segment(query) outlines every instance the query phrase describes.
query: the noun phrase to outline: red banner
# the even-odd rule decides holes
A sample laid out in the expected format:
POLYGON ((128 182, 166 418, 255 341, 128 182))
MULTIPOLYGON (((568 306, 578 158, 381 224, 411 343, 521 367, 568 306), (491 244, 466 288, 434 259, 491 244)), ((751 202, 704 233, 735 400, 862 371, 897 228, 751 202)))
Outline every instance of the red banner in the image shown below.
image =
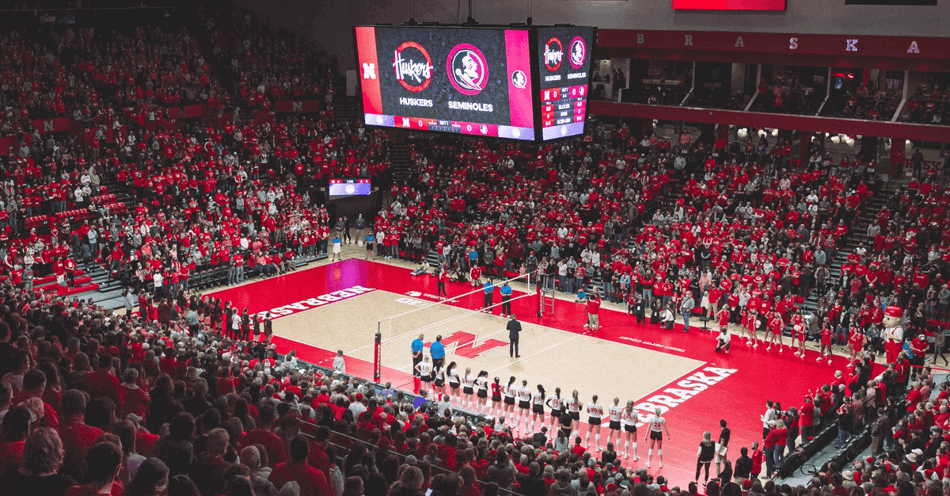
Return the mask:
POLYGON ((203 117, 205 110, 205 105, 185 105, 183 118, 190 118, 203 117))
POLYGON ((312 113, 320 111, 320 102, 317 100, 280 100, 275 102, 274 107, 274 112, 285 113, 312 113))
POLYGON ((258 110, 253 112, 253 121, 255 125, 260 125, 268 122, 270 123, 274 123, 276 119, 276 115, 273 111, 269 112, 258 110))
POLYGON ((70 119, 65 117, 57 117, 59 118, 39 119, 33 121, 33 126, 43 135, 50 133, 64 132, 70 130, 70 119))

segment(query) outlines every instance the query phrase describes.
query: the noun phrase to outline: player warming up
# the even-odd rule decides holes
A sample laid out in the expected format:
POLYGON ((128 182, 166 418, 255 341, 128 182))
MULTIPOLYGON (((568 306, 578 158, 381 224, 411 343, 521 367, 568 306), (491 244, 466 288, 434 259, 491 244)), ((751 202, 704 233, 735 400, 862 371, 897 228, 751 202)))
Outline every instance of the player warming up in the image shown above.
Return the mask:
POLYGON ((663 433, 666 432, 667 440, 671 439, 665 420, 661 415, 661 409, 656 407, 654 415, 649 418, 647 422, 649 429, 646 439, 650 441, 648 453, 648 459, 645 465, 649 468, 651 465, 654 449, 656 449, 659 459, 659 467, 663 468, 663 433))

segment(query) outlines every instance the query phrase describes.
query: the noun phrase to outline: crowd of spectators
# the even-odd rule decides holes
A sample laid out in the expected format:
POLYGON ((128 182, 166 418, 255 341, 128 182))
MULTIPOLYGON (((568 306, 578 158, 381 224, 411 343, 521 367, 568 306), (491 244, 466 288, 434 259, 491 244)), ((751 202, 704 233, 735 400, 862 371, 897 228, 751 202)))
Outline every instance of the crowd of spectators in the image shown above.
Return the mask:
MULTIPOLYGON (((247 329, 251 319, 221 302, 190 298, 189 277, 198 270, 227 269, 229 284, 292 269, 295 259, 325 251, 332 231, 343 238, 350 224, 309 195, 330 177, 379 177, 390 173, 386 133, 333 120, 334 73, 315 48, 269 28, 247 12, 231 7, 223 12, 198 11, 201 34, 187 28, 133 27, 121 34, 68 28, 48 36, 19 31, 3 35, 3 135, 19 141, 6 155, 3 200, 7 281, 0 310, 1 491, 6 494, 371 495, 487 495, 513 490, 523 495, 698 493, 700 487, 671 488, 665 479, 623 466, 612 447, 598 455, 554 432, 513 433, 501 426, 453 415, 451 401, 415 406, 398 392, 307 368, 291 357, 279 357, 264 333, 247 329), (99 262, 128 286, 126 314, 118 315, 92 304, 32 291, 32 277, 74 278, 76 262, 99 262), (29 119, 65 116, 95 130, 91 140, 61 134, 44 136, 29 119), (319 100, 322 107, 309 116, 268 117, 276 102, 289 96, 319 100), (171 111, 191 103, 206 106, 223 119, 178 124, 171 111), (85 209, 87 218, 54 217, 47 236, 28 227, 27 218, 85 209), (113 177, 134 208, 92 201, 110 193, 102 177, 113 177), (263 119, 237 119, 235 113, 262 111, 263 119), (235 318, 242 333, 224 332, 235 318)), ((532 148, 473 140, 446 145, 424 142, 414 147, 411 180, 392 189, 392 200, 373 220, 373 236, 385 256, 417 258, 434 248, 461 279, 481 266, 490 276, 539 271, 548 286, 571 293, 597 279, 609 300, 683 312, 687 294, 711 315, 729 304, 732 322, 756 329, 775 317, 788 324, 810 290, 822 295, 816 322, 840 329, 845 315, 872 340, 877 309, 890 302, 921 306, 924 317, 946 318, 944 223, 948 196, 930 184, 913 184, 888 207, 873 248, 856 254, 837 281, 826 270, 873 194, 864 167, 821 160, 799 165, 784 142, 733 143, 685 133, 674 142, 598 125, 580 140, 532 148)), ((773 408, 761 449, 749 451, 769 476, 794 449, 798 429, 835 421, 845 434, 885 417, 901 434, 891 436, 890 462, 873 462, 894 477, 863 470, 868 492, 899 485, 919 467, 945 471, 946 385, 936 403, 926 403, 934 382, 926 376, 914 385, 913 421, 901 425, 889 399, 910 374, 903 358, 878 379, 870 378, 870 352, 805 403, 821 413, 773 408)), ((754 480, 744 456, 704 492, 738 495, 743 488, 753 494, 832 492, 842 485, 834 475, 799 490, 754 480)), ((929 327, 914 314, 912 333, 929 327)))
POLYGON ((947 113, 950 109, 950 92, 945 85, 931 84, 921 84, 909 98, 899 118, 903 121, 927 124, 941 124, 949 122, 947 113))

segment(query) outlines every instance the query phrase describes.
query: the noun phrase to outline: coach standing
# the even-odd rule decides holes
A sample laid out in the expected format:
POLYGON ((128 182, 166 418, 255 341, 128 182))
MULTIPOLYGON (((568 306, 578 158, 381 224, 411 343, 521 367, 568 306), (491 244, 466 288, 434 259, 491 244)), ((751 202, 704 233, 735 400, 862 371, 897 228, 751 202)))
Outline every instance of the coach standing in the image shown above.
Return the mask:
POLYGON ((516 316, 512 313, 511 319, 507 324, 507 330, 509 331, 510 347, 509 345, 510 356, 515 357, 520 357, 519 350, 519 345, 520 333, 522 329, 521 323, 517 321, 516 316))
POLYGON ((445 351, 444 344, 441 342, 442 336, 438 334, 434 342, 430 345, 430 353, 432 357, 433 363, 433 369, 434 369, 444 366, 445 355, 445 351))

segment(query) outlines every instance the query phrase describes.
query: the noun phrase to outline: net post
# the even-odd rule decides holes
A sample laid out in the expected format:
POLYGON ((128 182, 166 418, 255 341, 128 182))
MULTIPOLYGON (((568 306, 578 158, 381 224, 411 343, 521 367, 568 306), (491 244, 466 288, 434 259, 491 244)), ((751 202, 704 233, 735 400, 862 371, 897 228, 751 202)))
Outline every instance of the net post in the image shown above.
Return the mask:
POLYGON ((536 290, 538 307, 537 312, 537 317, 540 318, 543 316, 544 305, 542 289, 540 284, 536 284, 536 290))
POLYGON ((375 335, 374 350, 374 369, 373 376, 376 383, 380 382, 381 374, 381 321, 378 321, 378 325, 377 332, 375 335))

